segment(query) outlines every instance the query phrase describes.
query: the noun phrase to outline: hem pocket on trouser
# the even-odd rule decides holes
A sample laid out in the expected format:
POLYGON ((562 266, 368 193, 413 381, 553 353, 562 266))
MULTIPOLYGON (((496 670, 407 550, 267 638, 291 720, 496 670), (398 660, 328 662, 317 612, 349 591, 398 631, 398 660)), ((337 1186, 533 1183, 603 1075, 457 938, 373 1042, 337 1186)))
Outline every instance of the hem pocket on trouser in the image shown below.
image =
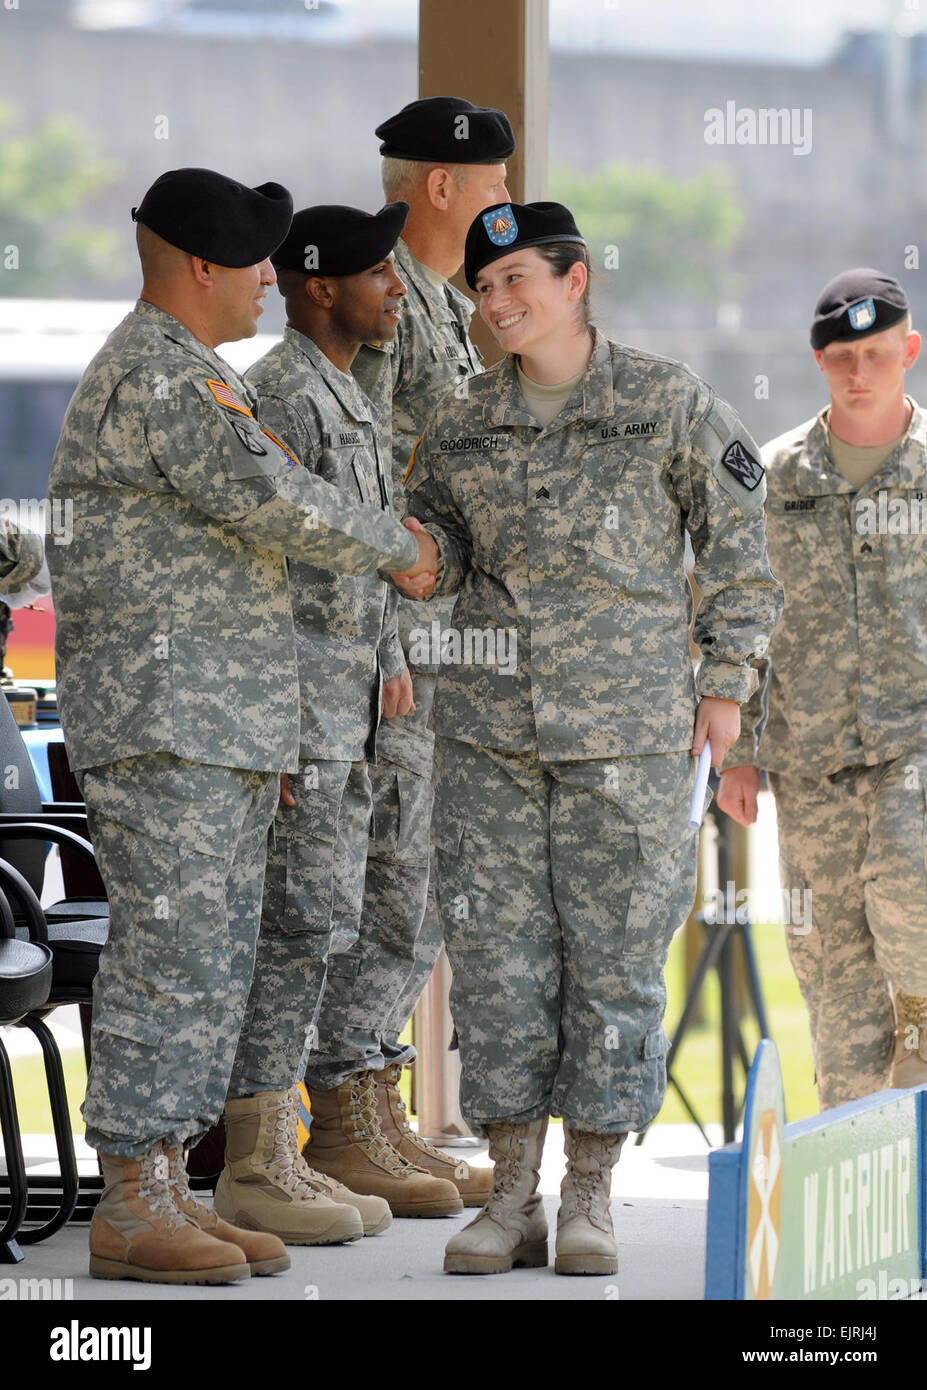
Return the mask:
POLYGON ((157 1018, 145 1017, 125 1011, 108 1010, 95 1008, 92 1029, 92 1060, 87 1090, 85 1119, 88 1125, 110 1130, 114 1117, 123 1123, 139 1102, 147 1102, 151 1099, 167 1025, 157 1018), (101 1123, 101 1112, 109 1123, 101 1123))
POLYGON ((621 952, 623 956, 643 956, 666 952, 675 931, 682 925, 695 897, 696 881, 695 839, 691 831, 681 836, 673 826, 662 821, 636 827, 639 850, 626 916, 625 929, 621 952))
POLYGON ((402 863, 427 865, 429 860, 429 829, 432 812, 433 791, 431 779, 400 767, 395 767, 387 783, 381 776, 376 780, 370 838, 368 848, 368 858, 393 859, 402 863))
POLYGON ((339 807, 335 802, 319 797, 310 805, 300 805, 298 828, 290 822, 283 833, 277 821, 276 845, 269 852, 267 877, 270 896, 265 888, 264 915, 281 935, 299 935, 311 933, 327 933, 331 930, 334 901, 335 857, 339 807))

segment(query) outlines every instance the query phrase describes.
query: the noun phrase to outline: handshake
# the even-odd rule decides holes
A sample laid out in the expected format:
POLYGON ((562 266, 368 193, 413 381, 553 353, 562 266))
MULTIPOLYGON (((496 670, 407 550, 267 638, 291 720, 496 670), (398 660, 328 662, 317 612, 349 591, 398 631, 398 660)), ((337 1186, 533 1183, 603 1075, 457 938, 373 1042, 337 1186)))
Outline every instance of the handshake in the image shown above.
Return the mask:
POLYGON ((419 547, 419 559, 412 568, 400 574, 393 573, 390 577, 398 589, 406 596, 413 599, 423 599, 430 595, 435 587, 438 562, 438 551, 435 541, 416 518, 409 516, 403 519, 403 525, 415 534, 419 547))

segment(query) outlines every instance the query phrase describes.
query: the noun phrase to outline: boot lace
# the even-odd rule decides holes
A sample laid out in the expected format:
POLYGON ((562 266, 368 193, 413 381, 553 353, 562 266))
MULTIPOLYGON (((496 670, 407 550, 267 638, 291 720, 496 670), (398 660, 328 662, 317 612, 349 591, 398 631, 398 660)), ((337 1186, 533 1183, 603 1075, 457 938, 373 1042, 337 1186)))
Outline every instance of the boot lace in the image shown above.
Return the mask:
POLYGON ((399 1075, 401 1068, 395 1070, 391 1068, 386 1077, 386 1084, 395 1097, 398 1110, 398 1123, 400 1128, 417 1149, 426 1155, 445 1164, 454 1165, 454 1161, 435 1147, 413 1130, 407 1118, 406 1106, 398 1087, 399 1075))
POLYGON ((314 1185, 313 1180, 319 1177, 303 1158, 296 1141, 297 1125, 297 1093, 292 1090, 277 1111, 272 1134, 272 1151, 266 1164, 269 1173, 282 1188, 299 1199, 310 1201, 319 1195, 320 1186, 314 1185))
POLYGON ((157 1146, 139 1159, 139 1171, 138 1186, 139 1196, 147 1205, 153 1214, 164 1219, 171 1234, 189 1222, 188 1218, 178 1210, 175 1201, 176 1190, 171 1175, 170 1150, 157 1146))
POLYGON ((508 1132, 501 1134, 491 1134, 490 1155, 494 1161, 493 1189, 483 1211, 490 1215, 510 1205, 509 1200, 513 1189, 517 1186, 526 1155, 526 1137, 517 1133, 508 1132))
POLYGON ((189 1176, 187 1172, 184 1151, 182 1145, 174 1144, 165 1148, 169 1167, 169 1181, 174 1190, 175 1198, 177 1205, 192 1206, 200 1212, 208 1211, 195 1196, 189 1185, 189 1176))
POLYGON ((568 1163, 563 1205, 566 1216, 585 1215, 597 1225, 607 1227, 610 1223, 611 1170, 617 1156, 615 1140, 619 1136, 597 1135, 585 1133, 579 1143, 572 1135, 568 1141, 568 1163))
POLYGON ((352 1078, 350 1090, 350 1113, 354 1128, 354 1138, 363 1142, 363 1146, 368 1155, 385 1166, 394 1173, 401 1175, 418 1170, 391 1146, 382 1132, 376 1106, 375 1078, 372 1071, 367 1071, 352 1078))

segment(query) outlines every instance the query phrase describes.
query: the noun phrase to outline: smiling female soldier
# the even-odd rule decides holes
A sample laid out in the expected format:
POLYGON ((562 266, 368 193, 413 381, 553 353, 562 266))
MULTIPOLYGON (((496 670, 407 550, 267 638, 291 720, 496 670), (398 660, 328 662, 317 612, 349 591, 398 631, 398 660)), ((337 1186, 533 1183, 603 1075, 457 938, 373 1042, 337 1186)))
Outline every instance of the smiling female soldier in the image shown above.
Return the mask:
MULTIPOLYGON (((558 1221, 556 1268, 559 1273, 611 1273, 618 1267, 609 1210, 611 1170, 627 1131, 648 1125, 660 1109, 665 1089, 664 966, 670 940, 691 907, 695 885, 695 837, 687 822, 697 754, 709 736, 716 764, 739 733, 739 710, 758 682, 755 668, 781 611, 781 591, 766 562, 763 473, 752 441, 731 409, 683 365, 612 343, 589 325, 587 248, 568 208, 547 203, 497 205, 474 219, 466 244, 465 275, 506 358, 442 400, 414 452, 408 480, 409 508, 438 543, 435 594, 458 593, 451 632, 440 635, 442 663, 435 703, 438 896, 453 975, 452 1004, 462 1060, 461 1105, 470 1125, 488 1136, 496 1177, 487 1207, 446 1247, 447 1272, 488 1273, 547 1262, 547 1227, 536 1185, 548 1115, 563 1116, 568 1163, 558 1221), (691 536, 701 600, 694 634, 704 656, 695 681, 689 654, 684 532, 691 536)), ((403 591, 421 597, 423 586, 398 579, 403 591)))

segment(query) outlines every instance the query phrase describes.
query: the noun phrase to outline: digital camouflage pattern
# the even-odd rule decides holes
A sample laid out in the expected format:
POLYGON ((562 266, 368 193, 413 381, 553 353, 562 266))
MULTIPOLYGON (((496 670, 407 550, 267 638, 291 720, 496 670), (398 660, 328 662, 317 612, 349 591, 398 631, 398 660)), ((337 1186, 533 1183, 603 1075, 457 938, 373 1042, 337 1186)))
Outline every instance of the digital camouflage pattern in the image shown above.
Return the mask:
POLYGON ((254 971, 229 1089, 232 1098, 269 1090, 286 1090, 303 1079, 311 1047, 318 1048, 319 1009, 328 972, 356 940, 359 932, 371 805, 371 792, 367 764, 317 760, 289 782, 295 806, 278 805, 268 850, 260 933, 254 971))
POLYGON ((827 411, 766 445, 762 453, 768 469, 767 524, 770 560, 786 589, 785 614, 770 643, 768 678, 745 709, 741 738, 727 754, 725 768, 748 763, 768 769, 777 807, 781 881, 786 895, 811 890, 813 930, 806 934, 786 925, 790 955, 809 1014, 820 1102, 825 1109, 888 1086, 892 1054, 893 1017, 890 988, 927 998, 922 929, 927 922, 925 764, 927 721, 927 416, 916 405, 905 438, 859 491, 839 472, 828 448, 827 411))
POLYGON ((484 640, 468 653, 447 648, 433 711, 438 742, 434 819, 438 895, 453 978, 451 1005, 461 1047, 463 1112, 473 1126, 559 1113, 577 1129, 616 1133, 648 1124, 661 1105, 665 1084, 662 973, 672 932, 683 922, 694 896, 695 841, 686 821, 695 768, 690 753, 696 698, 689 649, 683 531, 690 532, 702 599, 694 631, 704 653, 698 693, 746 700, 782 605, 780 591, 765 559, 762 473, 735 414, 682 365, 613 344, 596 332, 588 369, 559 416, 542 429, 526 409, 511 357, 468 382, 468 399, 443 398, 417 447, 407 486, 409 510, 426 524, 440 546, 438 592, 458 594, 451 624, 461 644, 467 632, 484 640), (515 668, 501 672, 499 634, 517 638, 515 668))
POLYGON ((31 530, 17 525, 11 517, 0 515, 0 597, 16 598, 16 593, 40 573, 44 562, 44 545, 42 537, 31 530))
MULTIPOLYGON (((383 761, 369 767, 373 804, 358 938, 345 949, 333 950, 328 963, 328 975, 318 1022, 318 1051, 311 1056, 306 1080, 315 1089, 331 1089, 362 1069, 378 1070, 395 1061, 402 1063, 415 1059, 415 1048, 397 1042, 426 980, 421 980, 410 1008, 400 1019, 393 1016, 415 970, 429 868, 429 829, 432 800, 432 779, 383 761)), ((436 958, 438 947, 431 952, 429 974, 436 958)), ((440 923, 435 932, 440 943, 440 923)))
POLYGON ((786 590, 784 617, 769 646, 768 720, 758 740, 756 734, 764 712, 759 689, 744 714, 742 739, 728 753, 725 767, 746 763, 803 777, 822 777, 849 766, 887 762, 920 745, 927 736, 927 414, 917 406, 904 440, 859 491, 839 472, 828 450, 826 412, 766 445, 762 454, 768 470, 767 525, 770 562, 786 590))
POLYGON ((140 300, 90 364, 70 404, 51 468, 48 501, 73 505, 73 540, 66 546, 48 548, 57 619, 56 652, 59 703, 72 766, 79 769, 130 755, 167 750, 193 761, 262 770, 296 770, 299 733, 299 699, 293 627, 284 556, 362 574, 414 564, 418 546, 397 521, 373 507, 349 506, 343 494, 296 462, 264 433, 254 415, 255 397, 229 366, 173 317, 140 300))
POLYGON ((828 1109, 889 1086, 894 1032, 891 988, 927 998, 927 961, 923 941, 927 912, 927 748, 922 747, 886 764, 847 767, 822 779, 770 773, 778 813, 781 881, 789 894, 803 893, 811 920, 785 926, 789 954, 809 1012, 813 1054, 821 1106, 828 1109))
POLYGON ((536 752, 543 762, 671 752, 690 748, 697 694, 746 701, 757 683, 757 670, 782 607, 781 590, 766 560, 763 501, 766 492, 754 445, 732 410, 683 365, 609 342, 597 332, 591 361, 571 400, 544 430, 527 411, 510 356, 467 383, 467 399, 443 398, 415 452, 407 486, 409 512, 423 521, 440 546, 437 594, 459 593, 452 615, 456 633, 471 632, 471 659, 443 664, 434 706, 435 732, 486 747, 536 752), (701 599, 693 635, 704 656, 695 682, 687 640, 689 592, 684 573, 684 528, 691 538, 701 599), (491 654, 505 634, 518 642, 514 672, 504 674, 491 654))
POLYGON ((267 833, 279 792, 276 774, 197 764, 164 752, 123 759, 77 773, 87 808, 90 833, 111 905, 109 932, 94 985, 91 1065, 83 1111, 89 1144, 109 1154, 138 1157, 159 1140, 192 1144, 216 1122, 222 1111, 250 983, 259 922, 267 833))
MULTIPOLYGON (((378 767, 370 767, 374 804, 360 939, 346 956, 332 956, 320 1021, 320 1052, 309 1071, 309 1083, 315 1087, 335 1086, 361 1067, 374 1069, 415 1059, 415 1048, 397 1041, 430 975, 441 946, 441 929, 429 876, 429 827, 432 799, 431 782, 434 736, 429 726, 437 665, 427 661, 409 661, 413 677, 415 711, 381 726, 377 742, 378 767)), ((402 481, 416 440, 435 405, 448 389, 481 369, 478 352, 467 336, 474 305, 451 285, 435 286, 401 238, 395 248, 396 268, 407 288, 395 341, 362 346, 351 370, 379 409, 381 434, 391 455, 393 488, 399 510, 404 510, 402 481)), ((408 662, 410 631, 420 621, 418 605, 399 596, 399 631, 408 662)), ((448 618, 452 603, 443 605, 448 618)))
POLYGON ((10 606, 20 607, 48 589, 47 582, 34 583, 44 565, 44 545, 42 537, 27 528, 21 528, 12 517, 0 515, 0 669, 4 664, 7 642, 14 625, 10 615, 10 606))
MULTIPOLYGON (((405 661, 397 632, 396 607, 398 592, 375 573, 347 575, 294 559, 289 564, 289 582, 296 636, 300 692, 300 760, 333 759, 351 762, 364 758, 379 708, 379 669, 386 680, 403 672, 405 661)), ((391 495, 390 465, 381 463, 373 408, 351 376, 341 372, 309 338, 288 325, 282 341, 249 369, 244 378, 258 396, 260 419, 314 473, 339 489, 348 501, 389 510, 391 495)))
MULTIPOLYGON (((396 591, 374 576, 350 578, 292 561, 289 570, 299 663, 301 709, 300 776, 290 784, 296 806, 279 805, 269 852, 262 923, 253 983, 229 1093, 236 1097, 261 1090, 288 1089, 303 1077, 312 1041, 326 1053, 336 1047, 342 1031, 339 1009, 332 1007, 323 1015, 324 1033, 318 1034, 320 1003, 326 985, 331 996, 348 973, 358 939, 372 803, 365 753, 372 756, 380 702, 379 666, 386 680, 406 669, 396 625, 396 591)), ((340 372, 309 338, 288 326, 283 341, 250 369, 246 377, 259 396, 262 421, 317 472, 350 496, 388 508, 391 496, 389 469, 382 466, 372 407, 352 377, 340 372)), ((360 1067, 349 1065, 345 1077, 360 1067)))
MULTIPOLYGON (((436 406, 451 387, 482 371, 479 354, 467 335, 474 304, 449 283, 442 288, 432 284, 402 238, 395 247, 396 268, 408 291, 402 303, 398 332, 394 342, 362 346, 352 370, 371 398, 379 405, 384 422, 389 421, 394 489, 398 510, 404 510, 404 479, 415 444, 436 406)), ((412 737, 427 730, 435 683, 419 680, 415 682, 417 713, 410 719, 384 730, 384 754, 408 767, 408 753, 393 754, 393 744, 407 745, 412 737)), ((408 660, 409 630, 417 626, 421 618, 413 601, 400 597, 400 631, 408 660)), ((413 676, 438 671, 435 662, 410 663, 413 676)), ((423 772, 431 768, 431 739, 421 765, 423 772)), ((448 619, 452 605, 445 605, 448 619)))
POLYGON ((665 1090, 664 969, 669 943, 691 907, 696 883, 695 832, 687 825, 696 761, 687 753, 541 764, 535 751, 504 752, 438 736, 436 751, 436 797, 432 831, 436 846, 437 888, 452 973, 451 1007, 460 1043, 462 1112, 477 1131, 494 1121, 526 1122, 552 1113, 580 1130, 607 1133, 644 1128, 659 1111, 665 1090))
POLYGON ((49 500, 73 507, 73 541, 51 553, 56 611, 58 692, 71 763, 79 772, 114 918, 94 988, 94 1053, 86 1115, 92 1142, 109 1154, 137 1155, 158 1139, 181 1142, 207 1130, 222 1110, 252 975, 269 827, 278 797, 278 773, 296 768, 299 730, 296 658, 285 555, 365 573, 412 563, 413 538, 377 508, 354 507, 262 431, 254 415, 255 397, 225 363, 169 315, 140 300, 91 363, 69 407, 51 469, 49 500))

